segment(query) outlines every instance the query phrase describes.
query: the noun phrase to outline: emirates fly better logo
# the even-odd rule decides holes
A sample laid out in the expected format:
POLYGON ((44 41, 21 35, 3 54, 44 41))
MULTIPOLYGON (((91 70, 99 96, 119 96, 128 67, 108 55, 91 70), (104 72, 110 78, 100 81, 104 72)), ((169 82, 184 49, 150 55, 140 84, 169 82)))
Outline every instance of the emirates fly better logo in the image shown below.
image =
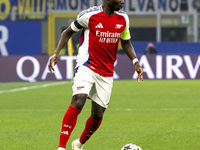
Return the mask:
MULTIPOLYGON (((96 30, 96 36, 100 37, 99 42, 104 43, 117 43, 121 35, 121 33, 116 32, 112 32, 108 31, 104 32, 99 30, 96 30)), ((100 23, 96 25, 95 28, 103 29, 104 28, 102 24, 103 23, 100 23)), ((119 29, 124 25, 119 24, 116 24, 115 29, 119 29)))

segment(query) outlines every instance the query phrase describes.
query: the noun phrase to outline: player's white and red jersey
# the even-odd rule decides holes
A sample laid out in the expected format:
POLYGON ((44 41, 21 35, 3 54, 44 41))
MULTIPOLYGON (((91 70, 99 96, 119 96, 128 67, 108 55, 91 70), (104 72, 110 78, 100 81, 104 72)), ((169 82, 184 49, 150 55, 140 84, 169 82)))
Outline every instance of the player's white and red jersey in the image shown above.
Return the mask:
POLYGON ((88 67, 95 72, 102 76, 108 77, 112 77, 114 69, 114 64, 116 60, 116 55, 118 50, 118 46, 120 38, 126 40, 130 39, 129 26, 129 19, 126 13, 122 11, 116 12, 110 16, 104 13, 101 6, 96 6, 88 9, 80 13, 77 18, 76 21, 72 22, 71 26, 72 30, 77 31, 83 30, 82 35, 80 39, 79 46, 79 52, 77 58, 77 66, 84 65, 88 67))

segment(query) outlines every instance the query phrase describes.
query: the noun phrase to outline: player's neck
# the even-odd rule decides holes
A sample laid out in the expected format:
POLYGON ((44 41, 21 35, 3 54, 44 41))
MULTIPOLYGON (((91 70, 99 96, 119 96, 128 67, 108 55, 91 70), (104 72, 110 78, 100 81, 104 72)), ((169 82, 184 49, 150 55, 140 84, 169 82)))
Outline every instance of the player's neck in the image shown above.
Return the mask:
POLYGON ((113 15, 115 11, 109 7, 110 6, 104 3, 102 5, 103 12, 108 15, 113 15))

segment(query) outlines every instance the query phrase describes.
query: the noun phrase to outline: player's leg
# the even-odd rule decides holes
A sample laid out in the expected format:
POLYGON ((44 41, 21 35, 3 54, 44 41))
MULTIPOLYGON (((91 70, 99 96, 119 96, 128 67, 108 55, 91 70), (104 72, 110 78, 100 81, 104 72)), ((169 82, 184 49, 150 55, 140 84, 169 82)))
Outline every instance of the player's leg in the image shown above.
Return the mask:
POLYGON ((73 150, 82 150, 84 145, 86 142, 93 134, 99 127, 101 124, 104 112, 105 112, 106 108, 103 107, 96 103, 97 102, 92 101, 92 113, 91 115, 86 122, 84 131, 83 131, 81 136, 79 140, 78 138, 77 140, 73 141, 72 146, 73 150))
POLYGON ((112 87, 113 82, 113 78, 98 76, 100 75, 93 74, 96 76, 95 81, 95 87, 92 88, 89 94, 89 96, 92 100, 92 113, 90 117, 88 119, 86 123, 85 128, 80 138, 80 143, 84 144, 92 135, 98 128, 101 124, 103 116, 104 113, 109 103, 112 87))
POLYGON ((84 131, 83 131, 81 136, 80 138, 80 142, 83 144, 87 143, 86 142, 99 127, 101 124, 104 112, 107 109, 97 104, 96 102, 92 101, 92 113, 90 117, 88 119, 86 123, 84 131))
POLYGON ((60 136, 59 147, 65 148, 68 140, 76 124, 77 120, 77 118, 83 107, 85 103, 87 96, 87 94, 78 94, 73 96, 72 101, 65 114, 63 118, 62 126, 60 136))
POLYGON ((82 150, 84 144, 98 128, 101 124, 104 112, 106 109, 108 105, 111 93, 113 78, 111 77, 103 77, 93 72, 91 74, 93 75, 94 83, 95 83, 92 87, 88 95, 88 96, 92 101, 92 113, 90 117, 88 119, 86 123, 84 131, 83 131, 81 136, 80 139, 76 140, 73 142, 72 143, 73 150, 82 150))
POLYGON ((87 97, 93 85, 93 78, 90 72, 86 71, 83 66, 81 66, 77 68, 76 71, 74 78, 72 89, 73 89, 73 95, 71 103, 63 119, 62 128, 61 132, 60 137, 59 147, 65 148, 68 140, 72 131, 76 124, 77 118, 83 107, 85 103, 87 97))

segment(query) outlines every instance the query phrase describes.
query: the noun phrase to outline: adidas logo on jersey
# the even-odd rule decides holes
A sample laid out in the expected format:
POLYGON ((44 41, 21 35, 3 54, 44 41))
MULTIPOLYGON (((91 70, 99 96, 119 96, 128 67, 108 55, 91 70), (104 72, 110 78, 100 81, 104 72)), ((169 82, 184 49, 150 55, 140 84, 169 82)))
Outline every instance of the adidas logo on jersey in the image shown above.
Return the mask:
POLYGON ((100 22, 97 26, 94 27, 96 28, 103 28, 103 26, 100 22))

